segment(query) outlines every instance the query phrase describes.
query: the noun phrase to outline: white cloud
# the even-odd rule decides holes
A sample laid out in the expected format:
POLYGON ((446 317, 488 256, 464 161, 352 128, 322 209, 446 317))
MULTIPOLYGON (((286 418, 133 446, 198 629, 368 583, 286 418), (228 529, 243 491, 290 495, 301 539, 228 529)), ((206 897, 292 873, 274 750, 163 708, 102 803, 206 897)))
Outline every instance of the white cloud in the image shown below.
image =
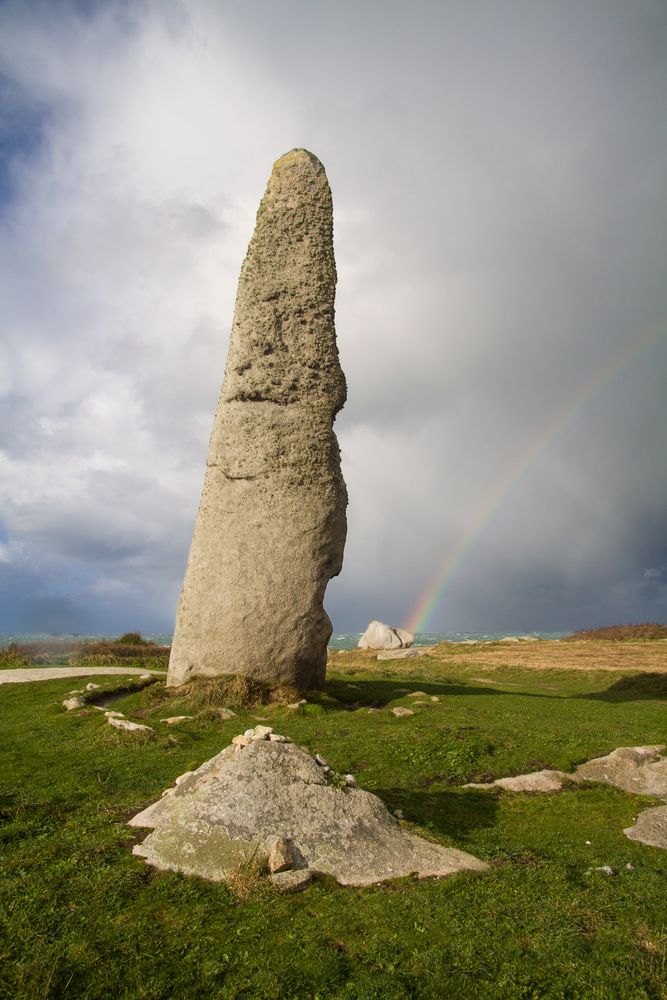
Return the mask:
POLYGON ((663 611, 631 582, 666 556, 659 526, 664 509, 665 352, 659 339, 595 396, 527 468, 487 520, 478 514, 537 431, 617 350, 667 313, 660 250, 664 229, 660 32, 647 5, 599 7, 588 27, 561 9, 550 18, 512 2, 504 12, 427 5, 419 19, 402 5, 377 3, 328 11, 300 0, 229 7, 199 2, 107 4, 83 15, 71 4, 5 3, 0 10, 0 68, 12 82, 12 115, 38 131, 27 145, 16 140, 0 237, 0 295, 3 301, 0 525, 27 594, 67 591, 67 617, 118 621, 140 594, 148 625, 168 626, 181 579, 224 362, 238 272, 272 160, 292 145, 308 145, 323 159, 333 186, 338 271, 337 326, 350 399, 338 422, 350 499, 350 529, 343 577, 331 587, 329 605, 337 628, 362 627, 369 616, 403 618, 463 533, 476 535, 434 624, 452 628, 503 626, 502 617, 516 613, 510 627, 578 625, 583 592, 594 593, 585 613, 617 606, 623 590, 632 608, 663 611))

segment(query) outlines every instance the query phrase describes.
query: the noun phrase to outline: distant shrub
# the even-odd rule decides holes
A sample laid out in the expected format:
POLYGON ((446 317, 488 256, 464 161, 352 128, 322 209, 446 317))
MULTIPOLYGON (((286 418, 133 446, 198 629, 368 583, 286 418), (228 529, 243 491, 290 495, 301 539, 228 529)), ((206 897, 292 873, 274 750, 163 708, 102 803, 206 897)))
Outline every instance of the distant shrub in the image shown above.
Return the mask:
POLYGON ((567 638, 571 640, 584 639, 590 639, 614 641, 644 640, 667 639, 667 626, 659 623, 644 623, 638 624, 617 625, 580 631, 567 638))
POLYGON ((70 662, 77 662, 83 665, 90 665, 96 663, 111 663, 130 659, 138 660, 146 664, 150 662, 164 666, 168 660, 170 652, 170 647, 160 646, 148 640, 143 639, 139 633, 127 633, 117 639, 83 643, 78 647, 70 662))
POLYGON ((16 643, 12 643, 8 646, 0 650, 0 668, 22 667, 28 665, 31 661, 20 646, 16 643))
POLYGON ((131 632, 121 635, 120 637, 113 641, 114 645, 127 645, 138 646, 155 645, 155 644, 143 638, 139 632, 131 632))

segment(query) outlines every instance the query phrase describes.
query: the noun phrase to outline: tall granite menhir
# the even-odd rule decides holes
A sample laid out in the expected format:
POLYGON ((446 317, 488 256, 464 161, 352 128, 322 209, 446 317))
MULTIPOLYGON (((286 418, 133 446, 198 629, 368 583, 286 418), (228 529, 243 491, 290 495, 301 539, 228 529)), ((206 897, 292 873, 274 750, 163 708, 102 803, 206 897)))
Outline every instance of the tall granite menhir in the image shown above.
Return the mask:
POLYGON ((167 683, 175 687, 194 677, 241 673, 266 681, 291 684, 302 690, 323 686, 331 624, 322 606, 326 584, 341 571, 346 528, 346 491, 332 422, 346 399, 345 379, 339 364, 334 325, 335 264, 333 251, 331 194, 323 166, 312 153, 296 148, 275 162, 241 272, 224 381, 211 435, 206 476, 178 610, 167 683))

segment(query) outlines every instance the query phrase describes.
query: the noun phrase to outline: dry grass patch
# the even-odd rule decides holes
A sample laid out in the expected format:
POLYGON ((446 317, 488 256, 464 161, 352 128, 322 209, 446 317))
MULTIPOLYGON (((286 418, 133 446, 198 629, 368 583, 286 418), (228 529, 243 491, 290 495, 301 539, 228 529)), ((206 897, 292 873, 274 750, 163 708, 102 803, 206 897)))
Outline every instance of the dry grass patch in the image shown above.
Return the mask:
MULTIPOLYGON (((640 640, 611 643, 605 640, 569 639, 507 644, 491 643, 465 646, 465 656, 471 660, 490 669, 505 667, 538 670, 560 669, 567 670, 597 670, 613 672, 639 671, 646 672, 667 672, 667 645, 659 640, 640 640)), ((454 644, 443 644, 433 648, 431 655, 436 656, 442 661, 462 651, 457 650, 454 644)))
POLYGON ((292 686, 282 685, 273 686, 242 674, 221 676, 214 678, 199 678, 178 687, 167 687, 162 683, 153 685, 148 696, 149 700, 155 704, 163 704, 168 703, 174 707, 185 707, 194 712, 200 717, 214 718, 223 708, 250 708, 270 704, 286 704, 297 701, 300 697, 298 690, 292 686))

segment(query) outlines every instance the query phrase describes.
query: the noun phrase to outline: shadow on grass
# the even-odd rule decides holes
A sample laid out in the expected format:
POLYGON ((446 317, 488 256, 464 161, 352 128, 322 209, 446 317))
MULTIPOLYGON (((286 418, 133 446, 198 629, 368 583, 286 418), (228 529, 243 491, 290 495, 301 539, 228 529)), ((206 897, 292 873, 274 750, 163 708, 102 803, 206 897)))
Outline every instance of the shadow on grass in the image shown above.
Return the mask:
POLYGON ((374 791, 392 812, 397 809, 402 812, 405 819, 426 829, 457 839, 465 839, 468 833, 478 829, 492 826, 496 823, 498 810, 498 796, 475 790, 458 791, 441 789, 431 791, 400 788, 381 788, 374 791))
POLYGON ((604 691, 574 695, 572 697, 577 699, 598 700, 620 703, 627 701, 644 700, 667 699, 667 673, 643 673, 623 676, 604 691))
MULTIPOLYGON (((516 696, 533 698, 562 700, 562 696, 537 692, 532 692, 468 685, 456 680, 439 679, 435 681, 414 679, 410 685, 406 687, 406 680, 402 678, 390 680, 372 678, 349 682, 331 679, 326 682, 326 693, 323 700, 329 710, 354 710, 361 707, 383 708, 390 702, 405 698, 410 702, 409 694, 417 691, 429 697, 464 696, 468 695, 481 696, 516 696)), ((309 694, 308 699, 314 699, 318 696, 309 694)))

